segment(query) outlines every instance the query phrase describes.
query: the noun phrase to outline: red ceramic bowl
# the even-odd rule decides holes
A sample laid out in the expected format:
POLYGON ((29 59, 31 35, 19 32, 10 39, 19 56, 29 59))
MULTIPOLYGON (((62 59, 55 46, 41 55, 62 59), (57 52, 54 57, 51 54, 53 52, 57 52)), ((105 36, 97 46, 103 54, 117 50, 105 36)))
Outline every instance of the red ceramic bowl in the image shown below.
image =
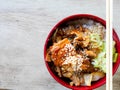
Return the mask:
MULTIPOLYGON (((47 47, 49 40, 49 39, 52 35, 56 29, 58 27, 62 24, 64 24, 66 22, 70 21, 74 19, 86 18, 91 19, 102 24, 102 25, 106 27, 106 23, 105 20, 102 19, 96 16, 87 14, 76 14, 78 15, 74 15, 67 17, 56 24, 50 32, 46 40, 44 48, 44 60, 46 56, 47 47)), ((71 88, 73 90, 91 90, 96 88, 106 83, 106 77, 103 78, 95 82, 93 82, 91 86, 71 86, 66 82, 64 81, 66 80, 63 80, 56 75, 58 74, 56 74, 51 70, 50 65, 46 61, 45 59, 45 63, 49 72, 54 79, 58 82, 64 86, 68 88, 71 88)), ((117 52, 120 53, 120 44, 119 39, 115 31, 113 29, 113 38, 116 42, 116 46, 117 52)), ((115 74, 116 70, 117 70, 120 63, 120 54, 119 54, 117 60, 117 62, 113 64, 113 74, 115 74)))

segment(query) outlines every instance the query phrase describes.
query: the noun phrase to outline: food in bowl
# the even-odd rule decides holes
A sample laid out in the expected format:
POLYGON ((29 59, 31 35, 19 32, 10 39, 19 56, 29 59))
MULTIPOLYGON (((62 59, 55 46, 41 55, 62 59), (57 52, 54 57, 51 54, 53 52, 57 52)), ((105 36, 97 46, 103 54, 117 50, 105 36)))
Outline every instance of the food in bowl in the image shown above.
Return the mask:
MULTIPOLYGON (((77 19, 69 21, 58 27, 56 29, 52 35, 49 39, 49 43, 47 47, 46 61, 51 64, 51 69, 55 72, 56 72, 58 76, 62 78, 63 77, 68 79, 68 83, 72 86, 91 86, 91 83, 95 81, 97 81, 105 76, 106 70, 106 60, 105 35, 105 28, 102 24, 91 19, 85 18, 79 18, 81 19, 77 19)), ((114 52, 114 56, 115 54, 117 52, 114 52)), ((114 49, 114 44, 113 47, 114 49)))

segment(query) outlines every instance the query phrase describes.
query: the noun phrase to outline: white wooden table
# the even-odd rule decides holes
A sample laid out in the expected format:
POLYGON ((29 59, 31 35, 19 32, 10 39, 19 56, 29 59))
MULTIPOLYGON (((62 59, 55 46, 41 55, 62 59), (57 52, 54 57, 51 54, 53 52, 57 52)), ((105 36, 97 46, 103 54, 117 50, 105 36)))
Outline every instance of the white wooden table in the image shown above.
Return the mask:
MULTIPOLYGON (((12 89, 17 90, 71 90, 56 82, 50 75, 47 70, 44 62, 43 53, 44 44, 47 36, 50 31, 55 24, 62 19, 70 15, 84 13, 92 14, 100 17, 104 19, 105 19, 106 15, 105 8, 106 7, 105 0, 0 0, 0 88, 12 89)), ((120 0, 116 0, 114 4, 115 4, 115 10, 114 12, 115 20, 114 26, 120 36, 119 28, 120 30, 119 22, 120 24, 119 15, 120 10, 118 7, 119 3, 120 5, 120 0)), ((117 90, 120 86, 120 80, 116 79, 120 74, 120 69, 115 76, 114 78, 115 84, 114 82, 115 90, 117 90)), ((96 89, 97 90, 105 90, 105 85, 97 89, 96 89)))

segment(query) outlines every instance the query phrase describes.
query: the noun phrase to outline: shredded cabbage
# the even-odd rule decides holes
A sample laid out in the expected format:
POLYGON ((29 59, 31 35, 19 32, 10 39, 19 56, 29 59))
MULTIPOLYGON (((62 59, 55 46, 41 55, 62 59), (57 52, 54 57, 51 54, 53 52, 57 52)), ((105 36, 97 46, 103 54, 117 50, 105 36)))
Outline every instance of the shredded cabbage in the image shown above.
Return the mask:
POLYGON ((103 41, 101 39, 99 34, 95 33, 94 33, 90 35, 90 41, 92 44, 92 48, 96 48, 103 49, 104 48, 103 45, 103 41))
POLYGON ((98 55, 93 61, 95 61, 93 63, 94 67, 98 67, 99 68, 105 73, 106 73, 106 53, 105 42, 103 42, 103 46, 102 50, 98 55))
MULTIPOLYGON (((105 41, 101 40, 101 39, 99 35, 100 34, 94 33, 92 35, 91 33, 90 39, 94 46, 93 47, 93 48, 97 48, 96 47, 100 49, 101 51, 95 59, 93 59, 92 65, 93 63, 94 67, 96 67, 103 71, 105 74, 106 72, 106 45, 105 41), (94 45, 94 43, 95 43, 95 44, 94 45)), ((117 59, 118 55, 118 53, 116 53, 116 51, 115 44, 116 44, 114 40, 113 43, 113 62, 115 63, 117 59)))
POLYGON ((100 50, 100 52, 96 58, 92 60, 94 61, 91 63, 95 66, 93 67, 96 67, 100 69, 104 72, 106 73, 106 49, 105 45, 106 47, 105 43, 106 44, 104 40, 101 40, 100 35, 96 33, 94 33, 90 35, 90 42, 92 43, 92 47, 95 48, 99 48, 100 50))

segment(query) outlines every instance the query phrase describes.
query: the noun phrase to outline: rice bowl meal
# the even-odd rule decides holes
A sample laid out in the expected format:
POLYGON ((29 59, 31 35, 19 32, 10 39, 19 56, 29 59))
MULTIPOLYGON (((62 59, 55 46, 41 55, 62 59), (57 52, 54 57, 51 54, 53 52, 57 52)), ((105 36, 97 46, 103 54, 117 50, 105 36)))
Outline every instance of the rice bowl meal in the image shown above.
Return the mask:
MULTIPOLYGON (((105 26, 98 22, 88 18, 83 18, 76 19, 69 21, 66 22, 57 27, 54 31, 50 37, 48 41, 47 49, 45 58, 48 63, 50 66, 52 71, 59 77, 66 81, 71 86, 91 86, 92 83, 99 80, 104 77, 106 76, 106 41, 105 26)), ((113 46, 113 53, 114 63, 118 55, 115 48, 115 41, 113 41, 114 45, 113 46)))

